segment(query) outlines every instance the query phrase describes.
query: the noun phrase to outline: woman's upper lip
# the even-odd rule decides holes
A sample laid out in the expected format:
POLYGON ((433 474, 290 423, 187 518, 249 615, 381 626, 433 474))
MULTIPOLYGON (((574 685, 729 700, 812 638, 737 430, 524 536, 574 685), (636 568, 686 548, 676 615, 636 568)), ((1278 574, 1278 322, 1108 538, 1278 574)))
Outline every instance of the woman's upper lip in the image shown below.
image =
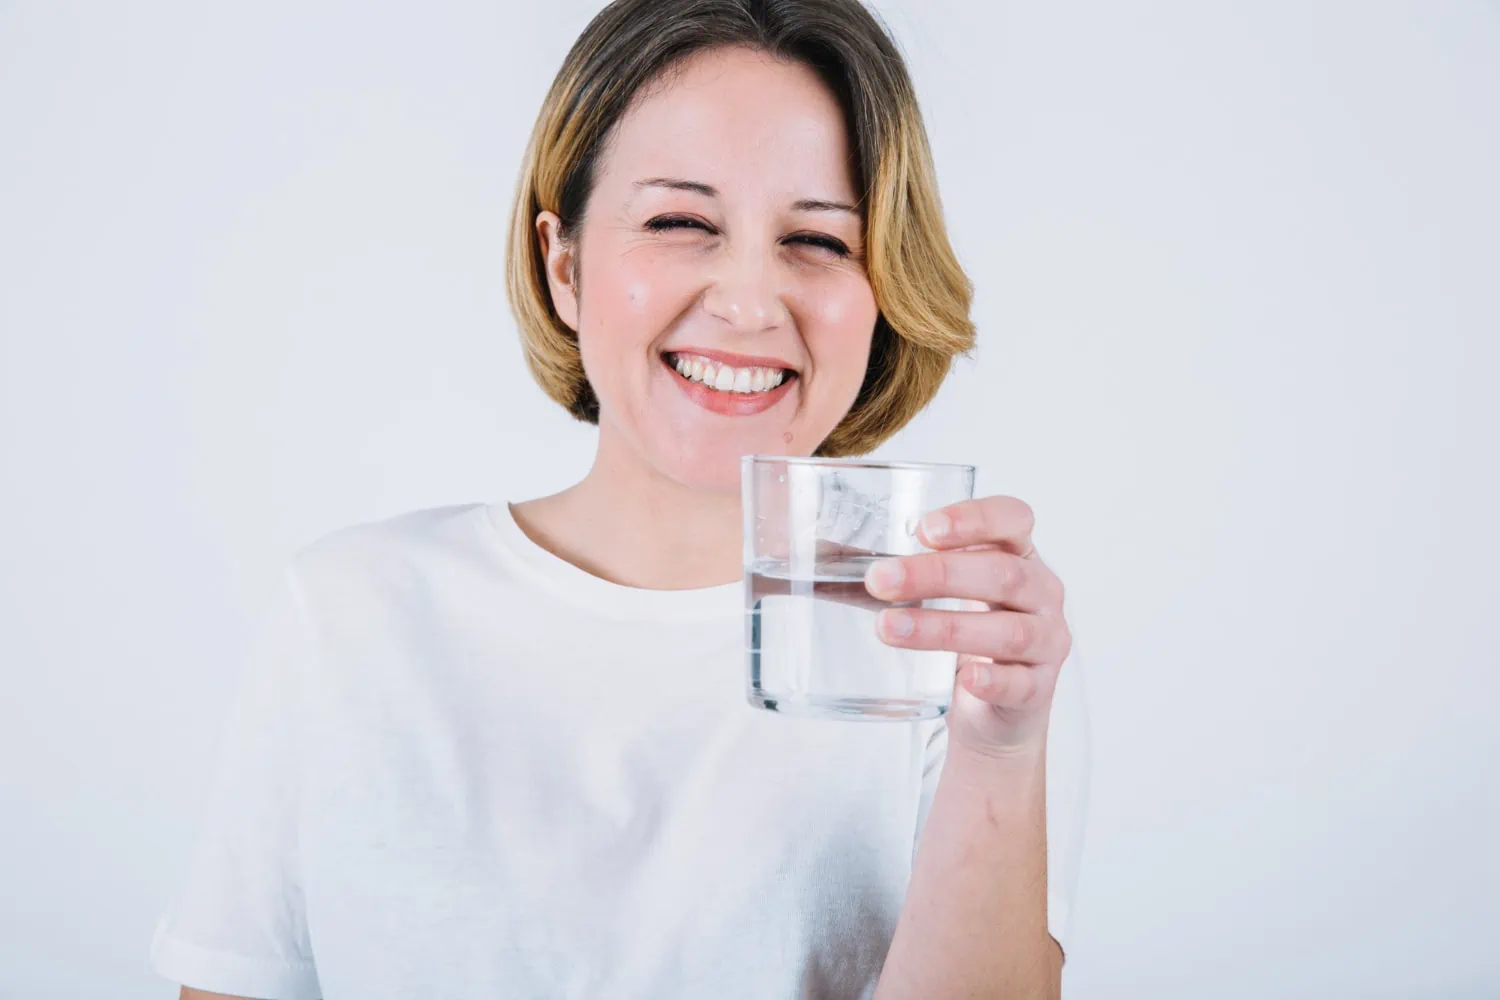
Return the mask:
POLYGON ((727 351, 685 346, 669 349, 665 353, 673 355, 688 355, 702 357, 736 368, 764 367, 796 371, 795 367, 780 359, 772 357, 745 355, 727 351))

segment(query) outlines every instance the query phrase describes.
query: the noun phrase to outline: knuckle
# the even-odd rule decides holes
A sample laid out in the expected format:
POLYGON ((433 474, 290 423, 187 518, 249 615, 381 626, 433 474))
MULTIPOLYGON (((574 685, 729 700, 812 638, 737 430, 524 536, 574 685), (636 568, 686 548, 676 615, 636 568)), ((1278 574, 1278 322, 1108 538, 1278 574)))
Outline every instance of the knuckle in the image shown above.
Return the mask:
POLYGON ((1010 510, 1008 514, 1027 535, 1035 526, 1035 513, 1032 507, 1024 501, 1017 498, 1010 498, 1010 510))
POLYGON ((939 615, 936 620, 937 640, 946 648, 952 648, 956 643, 959 637, 959 620, 956 612, 947 612, 939 615))
POLYGON ((1035 634, 1036 628, 1031 616, 1025 615, 1015 615, 1011 621, 1007 645, 1012 652, 1020 652, 1031 648, 1036 638, 1035 634))
POLYGON ((926 560, 927 569, 924 581, 932 591, 942 594, 947 594, 952 584, 952 569, 950 560, 944 554, 937 554, 926 560))
POLYGON ((1019 592, 1027 585, 1029 578, 1029 570, 1024 560, 1017 556, 1006 554, 1003 560, 1007 574, 1006 581, 1007 589, 1013 592, 1019 592))
POLYGON ((1007 595, 1013 592, 1019 586, 1019 568, 1015 562, 1001 553, 989 554, 990 570, 993 584, 1000 593, 1007 595))

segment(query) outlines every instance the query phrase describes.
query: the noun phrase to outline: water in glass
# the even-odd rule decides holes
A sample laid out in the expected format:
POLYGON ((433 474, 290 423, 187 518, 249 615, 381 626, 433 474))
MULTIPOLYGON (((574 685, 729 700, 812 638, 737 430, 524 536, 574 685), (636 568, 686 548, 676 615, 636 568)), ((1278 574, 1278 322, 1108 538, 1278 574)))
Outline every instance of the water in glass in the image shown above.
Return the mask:
MULTIPOLYGON (((760 559, 750 566, 746 575, 747 642, 750 662, 749 700, 763 708, 794 714, 829 714, 872 719, 919 719, 939 716, 948 709, 957 658, 950 652, 900 649, 886 644, 876 634, 876 617, 883 608, 914 604, 893 604, 872 598, 863 583, 868 566, 882 556, 843 553, 835 557, 793 565, 786 560, 760 559)), ((947 602, 928 601, 926 607, 947 607, 947 602)))

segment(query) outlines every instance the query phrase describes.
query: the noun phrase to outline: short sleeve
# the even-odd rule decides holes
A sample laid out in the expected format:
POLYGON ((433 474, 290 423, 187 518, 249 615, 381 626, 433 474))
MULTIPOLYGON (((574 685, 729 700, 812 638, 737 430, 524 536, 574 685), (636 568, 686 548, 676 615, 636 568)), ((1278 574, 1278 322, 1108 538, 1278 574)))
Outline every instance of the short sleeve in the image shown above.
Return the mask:
POLYGON ((176 983, 211 992, 274 1000, 317 1000, 321 995, 308 933, 298 863, 298 824, 307 683, 316 655, 316 641, 294 567, 287 569, 242 663, 236 695, 219 743, 207 800, 184 883, 159 921, 150 950, 154 970, 176 983))
MULTIPOLYGON (((1061 669, 1049 719, 1046 765, 1046 810, 1048 881, 1048 926, 1051 936, 1066 950, 1066 931, 1076 889, 1082 851, 1088 793, 1090 741, 1082 665, 1076 646, 1061 669)), ((926 742, 922 776, 922 789, 918 807, 916 842, 920 841, 949 745, 946 722, 939 720, 926 742)))

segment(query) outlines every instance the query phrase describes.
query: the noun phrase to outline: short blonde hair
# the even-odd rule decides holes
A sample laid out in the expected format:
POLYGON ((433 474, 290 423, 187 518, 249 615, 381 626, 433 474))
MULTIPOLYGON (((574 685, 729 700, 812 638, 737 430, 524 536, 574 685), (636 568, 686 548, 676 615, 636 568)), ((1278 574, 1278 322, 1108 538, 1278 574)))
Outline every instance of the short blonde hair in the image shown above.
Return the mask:
POLYGON ((928 140, 905 63, 885 28, 859 0, 614 0, 592 20, 570 50, 543 103, 526 152, 513 207, 507 262, 507 292, 518 322, 528 365, 543 390, 580 420, 598 423, 598 401, 585 376, 576 334, 557 316, 534 223, 541 210, 558 214, 564 240, 581 225, 601 149, 637 94, 691 54, 718 46, 746 46, 814 68, 838 97, 848 123, 864 222, 868 275, 879 311, 866 375, 852 408, 816 450, 822 456, 866 454, 901 428, 933 398, 956 357, 972 349, 975 333, 969 315, 973 289, 947 238, 928 140))

